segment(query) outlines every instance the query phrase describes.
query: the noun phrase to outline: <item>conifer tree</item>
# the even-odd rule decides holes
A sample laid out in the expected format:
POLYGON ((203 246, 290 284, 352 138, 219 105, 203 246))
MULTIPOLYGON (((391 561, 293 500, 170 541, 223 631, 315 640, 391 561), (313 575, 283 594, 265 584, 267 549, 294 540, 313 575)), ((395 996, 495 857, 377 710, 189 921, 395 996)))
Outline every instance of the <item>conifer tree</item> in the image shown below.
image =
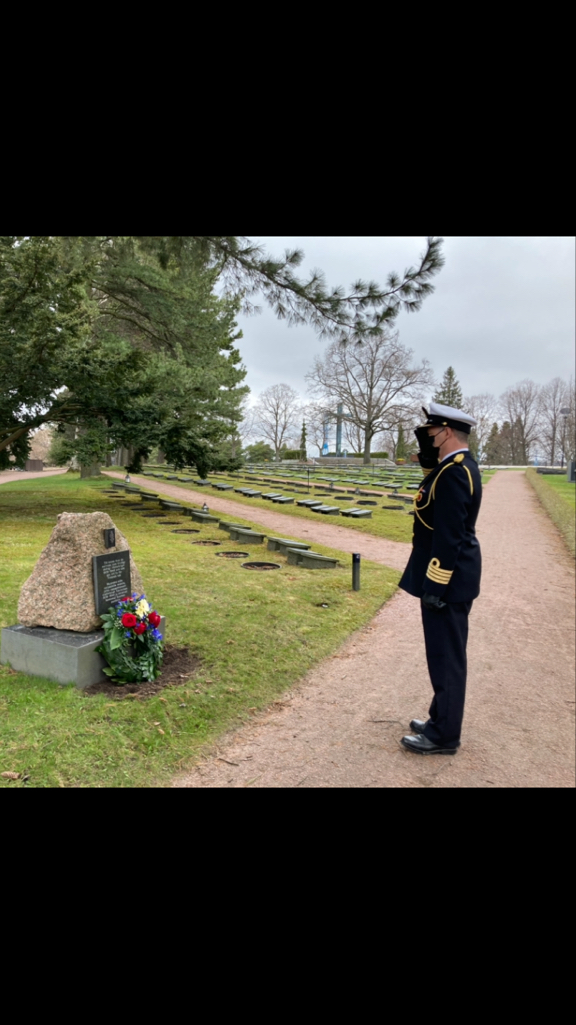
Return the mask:
POLYGON ((300 453, 301 459, 305 460, 307 457, 307 435, 306 424, 305 419, 302 424, 302 429, 300 443, 300 453))
POLYGON ((464 402, 461 388, 454 370, 450 365, 445 372, 440 387, 434 396, 433 401, 445 406, 461 410, 464 402))

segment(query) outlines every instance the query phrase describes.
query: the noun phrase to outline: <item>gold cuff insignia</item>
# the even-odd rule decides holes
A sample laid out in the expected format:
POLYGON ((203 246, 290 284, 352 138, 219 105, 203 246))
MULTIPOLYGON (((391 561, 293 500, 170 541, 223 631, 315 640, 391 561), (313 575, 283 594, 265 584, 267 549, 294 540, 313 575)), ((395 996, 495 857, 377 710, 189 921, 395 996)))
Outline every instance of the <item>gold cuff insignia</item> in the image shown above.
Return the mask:
POLYGON ((427 571, 426 576, 434 582, 443 585, 448 585, 453 574, 453 571, 444 570, 440 568, 440 561, 434 557, 430 562, 427 571))

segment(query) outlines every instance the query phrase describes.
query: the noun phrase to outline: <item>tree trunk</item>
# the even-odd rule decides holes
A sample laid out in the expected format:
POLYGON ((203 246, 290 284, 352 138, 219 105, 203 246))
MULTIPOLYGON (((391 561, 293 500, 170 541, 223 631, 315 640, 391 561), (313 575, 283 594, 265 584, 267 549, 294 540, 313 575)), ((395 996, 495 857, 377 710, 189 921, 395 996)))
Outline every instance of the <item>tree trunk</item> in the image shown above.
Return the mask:
POLYGON ((0 451, 5 449, 9 447, 13 442, 19 439, 22 435, 26 433, 32 429, 31 427, 23 427, 18 429, 14 432, 7 438, 3 440, 0 440, 0 451))
POLYGON ((370 454, 372 435, 369 431, 365 431, 365 439, 363 457, 363 465, 370 465, 370 461, 371 459, 370 454))
POLYGON ((118 451, 118 465, 125 467, 133 461, 134 455, 134 449, 131 445, 130 447, 121 447, 118 451))
POLYGON ((86 465, 82 464, 80 467, 80 474, 81 478, 85 478, 96 477, 101 475, 100 464, 92 464, 86 465))

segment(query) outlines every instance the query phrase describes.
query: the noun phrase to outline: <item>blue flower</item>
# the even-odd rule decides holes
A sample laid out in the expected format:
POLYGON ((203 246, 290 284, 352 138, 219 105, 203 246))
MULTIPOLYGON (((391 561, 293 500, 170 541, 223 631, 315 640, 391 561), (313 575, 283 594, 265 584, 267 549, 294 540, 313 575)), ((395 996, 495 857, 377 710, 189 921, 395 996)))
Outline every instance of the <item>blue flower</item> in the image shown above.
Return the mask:
POLYGON ((131 631, 127 630, 126 632, 125 630, 125 636, 126 638, 130 638, 131 636, 131 631))
POLYGON ((155 641, 159 641, 162 640, 162 635, 158 629, 154 628, 152 631, 152 636, 155 641))

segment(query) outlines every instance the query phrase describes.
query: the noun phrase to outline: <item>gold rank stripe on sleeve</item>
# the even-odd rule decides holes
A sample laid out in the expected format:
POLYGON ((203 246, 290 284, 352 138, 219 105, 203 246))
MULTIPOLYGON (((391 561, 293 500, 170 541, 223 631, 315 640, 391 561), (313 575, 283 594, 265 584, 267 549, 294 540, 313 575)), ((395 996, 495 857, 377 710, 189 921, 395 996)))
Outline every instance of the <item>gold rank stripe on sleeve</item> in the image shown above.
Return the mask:
POLYGON ((434 582, 443 585, 447 585, 450 581, 454 571, 443 570, 440 566, 440 562, 437 558, 433 558, 430 562, 427 571, 426 576, 434 582))

